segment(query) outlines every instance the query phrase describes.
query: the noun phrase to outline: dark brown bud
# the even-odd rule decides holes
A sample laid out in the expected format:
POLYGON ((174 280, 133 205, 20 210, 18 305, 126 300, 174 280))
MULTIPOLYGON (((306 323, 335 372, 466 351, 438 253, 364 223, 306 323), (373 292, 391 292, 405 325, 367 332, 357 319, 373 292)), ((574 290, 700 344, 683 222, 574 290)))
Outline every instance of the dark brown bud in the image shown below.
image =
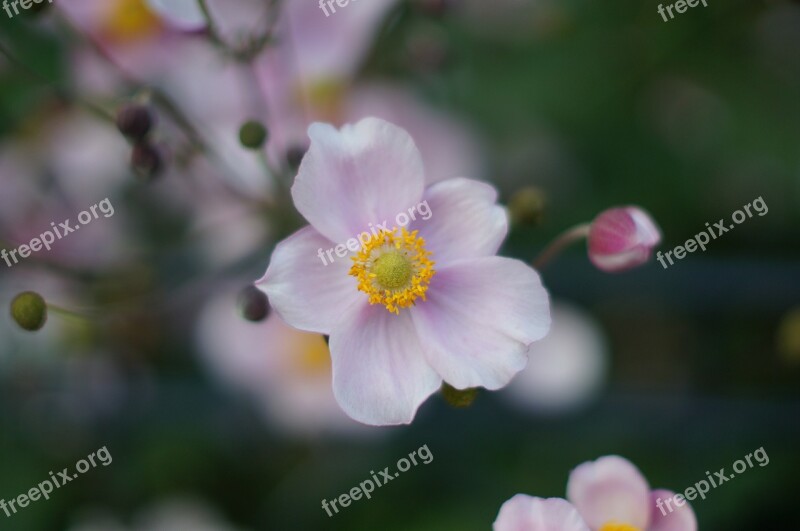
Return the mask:
POLYGON ((149 106, 133 103, 128 103, 119 108, 116 117, 116 124, 120 132, 127 137, 135 141, 140 141, 150 132, 155 123, 155 116, 149 106))

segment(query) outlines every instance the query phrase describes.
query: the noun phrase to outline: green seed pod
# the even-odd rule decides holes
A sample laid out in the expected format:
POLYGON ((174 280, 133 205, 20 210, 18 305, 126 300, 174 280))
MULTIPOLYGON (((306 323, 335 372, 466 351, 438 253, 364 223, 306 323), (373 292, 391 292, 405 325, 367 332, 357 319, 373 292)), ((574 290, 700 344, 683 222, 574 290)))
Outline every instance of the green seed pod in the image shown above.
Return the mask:
POLYGON ((239 134, 240 141, 243 146, 249 149, 257 150, 262 148, 268 137, 268 131, 262 123, 254 120, 250 120, 241 126, 239 134))
POLYGON ((18 325, 25 330, 33 332, 39 330, 45 325, 47 318, 47 308, 45 300, 37 293, 29 291, 18 294, 11 303, 11 316, 18 325))

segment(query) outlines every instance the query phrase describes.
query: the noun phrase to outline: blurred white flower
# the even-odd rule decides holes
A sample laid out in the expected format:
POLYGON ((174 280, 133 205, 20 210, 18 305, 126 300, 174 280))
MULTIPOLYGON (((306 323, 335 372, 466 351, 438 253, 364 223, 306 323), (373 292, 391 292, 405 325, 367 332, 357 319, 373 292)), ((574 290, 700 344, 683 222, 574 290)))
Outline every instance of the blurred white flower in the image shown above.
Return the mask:
POLYGON ((541 413, 559 413, 577 408, 584 405, 598 394, 606 379, 608 367, 608 347, 606 338, 598 323, 586 312, 572 305, 555 301, 552 308, 552 324, 550 332, 545 338, 530 345, 528 366, 511 383, 502 395, 524 408, 541 413))
POLYGON ((299 331, 287 325, 276 315, 271 315, 265 322, 253 323, 240 316, 237 307, 237 289, 228 289, 209 301, 199 318, 196 336, 199 349, 211 372, 230 388, 243 391, 253 398, 273 425, 291 434, 301 436, 327 432, 339 434, 366 434, 368 429, 346 416, 335 401, 331 384, 331 363, 329 351, 322 335, 299 331))
POLYGON ((187 498, 174 498, 162 502, 157 505, 145 509, 135 518, 132 526, 125 526, 115 517, 105 513, 93 513, 80 517, 78 522, 67 530, 69 531, 238 531, 243 530, 228 523, 210 506, 198 500, 187 498))

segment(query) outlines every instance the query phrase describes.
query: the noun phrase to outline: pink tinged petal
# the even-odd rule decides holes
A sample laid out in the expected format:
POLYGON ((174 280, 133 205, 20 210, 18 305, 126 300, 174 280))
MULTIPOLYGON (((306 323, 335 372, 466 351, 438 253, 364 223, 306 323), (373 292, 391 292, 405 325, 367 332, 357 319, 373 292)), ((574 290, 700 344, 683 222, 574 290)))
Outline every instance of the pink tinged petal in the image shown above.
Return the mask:
POLYGON ((545 499, 518 494, 503 504, 493 525, 493 531, 590 531, 574 506, 565 500, 558 498, 545 499))
POLYGON ((682 507, 677 507, 673 499, 668 507, 663 500, 672 499, 675 495, 672 491, 657 489, 652 492, 650 496, 651 500, 651 525, 647 531, 697 531, 698 527, 696 516, 689 502, 684 500, 682 507), (660 509, 658 505, 659 501, 661 505, 660 509))
POLYGON ((484 176, 484 158, 479 140, 467 124, 425 103, 414 96, 413 90, 394 84, 371 84, 355 88, 350 92, 345 113, 349 121, 354 121, 366 116, 375 116, 394 123, 408 131, 414 139, 422 155, 426 176, 426 182, 431 183, 461 176, 479 178, 484 176))
POLYGON ((375 118, 367 118, 355 124, 346 125, 339 130, 327 124, 315 123, 307 129, 312 144, 300 167, 292 192, 295 205, 300 212, 319 232, 335 242, 342 243, 369 229, 369 223, 394 225, 397 215, 418 204, 424 190, 424 171, 421 156, 412 139, 406 131, 388 122, 375 118))
POLYGON ((490 184, 463 178, 454 178, 434 184, 426 190, 421 214, 416 214, 417 220, 411 223, 410 229, 419 229, 420 235, 426 240, 426 248, 432 252, 434 260, 438 266, 460 259, 494 256, 508 233, 508 217, 505 209, 497 204, 497 192, 490 184))
POLYGON ((521 261, 499 257, 485 257, 457 262, 439 270, 433 278, 427 293, 427 301, 418 303, 410 310, 422 338, 428 360, 445 381, 459 389, 482 386, 488 389, 498 389, 504 386, 526 365, 528 345, 546 335, 550 326, 550 310, 548 294, 535 271, 521 261))
POLYGON ((289 33, 279 35, 278 44, 283 48, 287 48, 303 80, 312 83, 319 80, 346 80, 356 73, 364 58, 368 53, 385 17, 398 1, 394 0, 370 0, 366 2, 353 2, 352 7, 345 3, 344 8, 338 2, 325 0, 324 11, 319 2, 308 0, 292 0, 284 2, 280 27, 289 33))
POLYGON ((647 529, 650 519, 650 490, 647 482, 638 469, 626 459, 618 456, 606 456, 591 462, 587 462, 574 469, 570 475, 567 487, 568 498, 576 507, 591 528, 596 530, 608 523, 626 524, 641 529, 647 529))
POLYGON ((179 29, 186 31, 193 31, 205 28, 207 23, 199 4, 198 0, 147 0, 148 6, 156 13, 163 18, 170 24, 179 29))
POLYGON ((270 304, 287 323, 298 329, 325 334, 330 334, 345 309, 363 297, 357 290, 357 282, 348 273, 352 263, 347 257, 341 258, 333 254, 335 260, 331 264, 325 251, 334 245, 311 227, 305 227, 278 244, 273 252, 269 266, 264 277, 256 282, 257 286, 268 295, 270 304), (326 264, 318 257, 321 248, 326 264))
POLYGON ((649 260, 653 249, 661 240, 660 230, 650 215, 640 208, 631 206, 606 210, 602 213, 592 222, 588 239, 589 257, 593 264, 600 269, 607 272, 617 272, 636 267, 645 263, 649 260))
POLYGON ((335 397, 343 410, 355 420, 369 425, 386 425, 407 424, 412 421, 419 406, 441 386, 441 379, 429 365, 422 354, 423 348, 409 312, 401 311, 399 315, 393 314, 380 305, 369 305, 364 302, 351 308, 341 325, 330 337, 330 347, 333 364, 333 388, 335 397))

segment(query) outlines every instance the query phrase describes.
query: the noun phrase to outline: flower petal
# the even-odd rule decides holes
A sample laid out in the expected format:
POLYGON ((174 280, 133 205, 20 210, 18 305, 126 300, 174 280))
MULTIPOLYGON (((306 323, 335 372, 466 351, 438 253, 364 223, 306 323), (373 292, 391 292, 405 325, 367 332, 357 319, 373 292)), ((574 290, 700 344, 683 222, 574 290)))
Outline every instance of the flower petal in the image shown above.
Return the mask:
POLYGON ((518 494, 507 501, 503 504, 493 525, 493 531, 590 531, 573 505, 564 499, 558 498, 545 499, 518 494))
POLYGON ((390 229, 398 214, 417 204, 422 196, 424 185, 424 171, 421 156, 412 139, 406 131, 388 122, 375 118, 366 118, 353 125, 346 125, 339 130, 327 124, 314 123, 307 130, 312 143, 300 167, 292 192, 295 205, 301 213, 319 232, 335 242, 341 243, 370 229, 367 225, 388 223, 390 229))
POLYGON ((329 334, 339 320, 344 310, 363 297, 358 293, 356 280, 348 274, 351 263, 348 259, 335 256, 332 264, 324 252, 332 247, 332 243, 311 227, 305 227, 279 243, 273 252, 269 266, 263 278, 255 284, 268 295, 271 305, 287 323, 298 329, 325 334, 329 334), (320 256, 321 252, 325 258, 326 266, 320 256))
POLYGON ((341 325, 330 337, 330 346, 333 363, 333 389, 337 400, 346 413, 359 422, 374 425, 408 424, 412 421, 419 406, 441 386, 441 379, 425 360, 421 343, 409 312, 403 311, 398 315, 389 312, 381 305, 368 305, 365 301, 350 308, 341 325))
POLYGON ((457 262, 437 271, 432 280, 427 295, 427 301, 419 303, 411 309, 415 324, 420 332, 429 362, 447 383, 459 389, 481 386, 491 390, 505 386, 515 374, 524 368, 527 362, 527 349, 530 344, 546 335, 550 325, 549 297, 536 272, 521 261, 499 257, 484 257, 457 262))
POLYGON ((421 212, 430 218, 424 220, 421 214, 417 214, 418 219, 410 224, 411 231, 417 229, 425 240, 427 249, 432 251, 435 262, 440 266, 459 259, 494 255, 507 235, 508 227, 508 217, 505 209, 497 204, 497 192, 490 184, 463 178, 447 179, 432 185, 426 190, 423 203, 429 207, 421 212))
POLYGON ((591 529, 598 529, 607 523, 625 524, 641 529, 647 529, 650 518, 650 490, 647 482, 638 469, 629 461, 619 456, 606 456, 591 462, 586 462, 574 469, 570 475, 567 487, 568 498, 577 508, 591 529))
POLYGON ((198 0, 147 0, 147 3, 150 8, 174 26, 182 30, 189 31, 199 30, 206 27, 207 22, 199 5, 198 0))
POLYGON ((670 491, 661 489, 653 490, 650 496, 651 500, 651 525, 648 531, 697 531, 698 525, 694 511, 688 501, 684 503, 682 507, 677 507, 674 501, 667 507, 662 501, 672 498, 675 494, 670 491), (663 509, 658 507, 658 502, 661 502, 663 509))

